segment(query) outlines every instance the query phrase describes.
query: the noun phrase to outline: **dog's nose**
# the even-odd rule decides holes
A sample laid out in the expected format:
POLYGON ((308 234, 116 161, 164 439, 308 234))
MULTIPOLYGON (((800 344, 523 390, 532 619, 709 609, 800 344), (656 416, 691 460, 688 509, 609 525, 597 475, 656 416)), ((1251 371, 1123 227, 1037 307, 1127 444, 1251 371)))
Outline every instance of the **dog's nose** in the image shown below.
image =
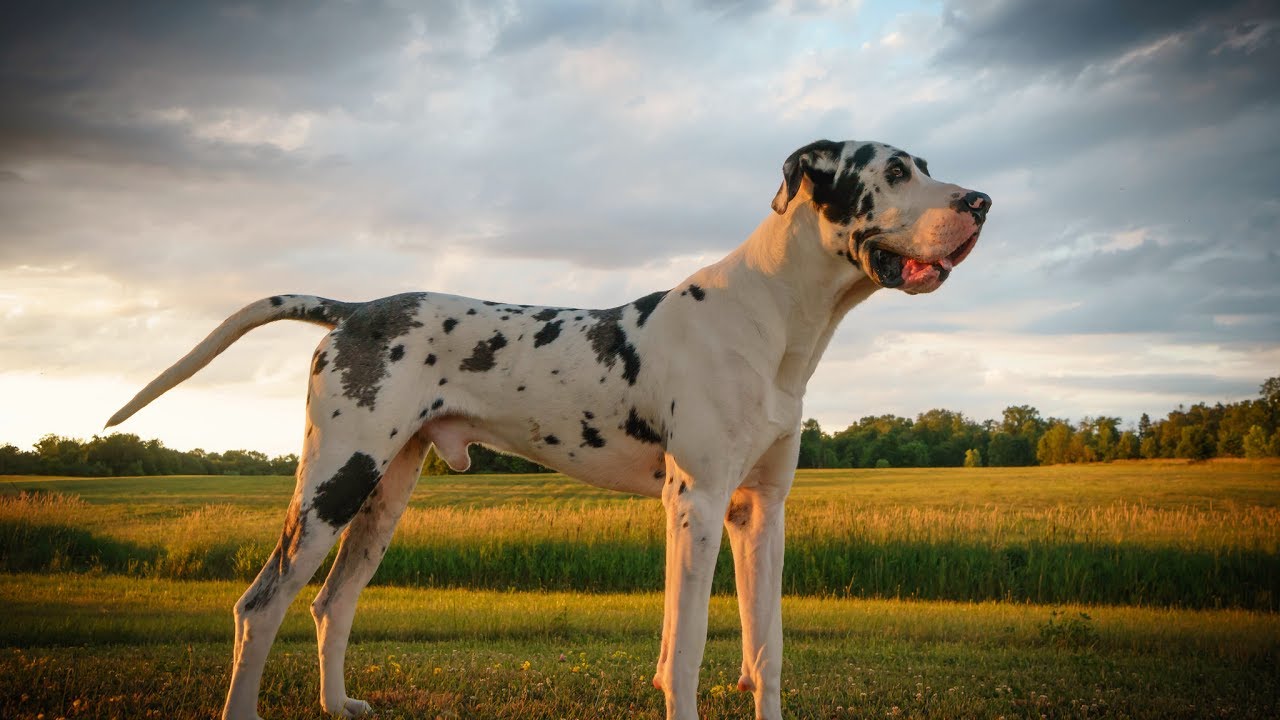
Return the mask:
POLYGON ((971 191, 961 199, 963 206, 980 218, 984 218, 991 205, 992 201, 990 197, 986 194, 978 191, 971 191))

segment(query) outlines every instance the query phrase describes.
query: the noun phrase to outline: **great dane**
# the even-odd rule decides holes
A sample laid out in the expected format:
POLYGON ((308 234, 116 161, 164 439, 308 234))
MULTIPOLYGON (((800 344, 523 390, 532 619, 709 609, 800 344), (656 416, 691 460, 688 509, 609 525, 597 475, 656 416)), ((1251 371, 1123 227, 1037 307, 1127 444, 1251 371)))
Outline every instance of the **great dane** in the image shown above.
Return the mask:
POLYGON ((986 194, 932 179, 924 160, 882 143, 821 141, 797 149, 783 162, 783 180, 767 217, 739 248, 671 289, 598 311, 521 305, 432 293, 401 294, 358 304, 304 295, 278 295, 254 302, 228 318, 192 351, 149 384, 106 424, 115 426, 204 366, 251 328, 285 318, 329 327, 311 363, 304 445, 281 538, 256 579, 236 604, 234 660, 224 719, 255 718, 263 665, 286 610, 341 534, 338 557, 311 607, 318 633, 322 708, 331 714, 355 718, 371 708, 346 694, 342 666, 358 597, 381 560, 431 447, 456 471, 469 468, 468 445, 477 443, 532 460, 598 487, 660 498, 666 513, 665 598, 660 650, 653 684, 664 692, 668 718, 696 719, 696 694, 707 629, 709 595, 723 524, 732 545, 741 618, 743 655, 738 689, 753 693, 757 718, 780 718, 781 602, 785 503, 796 467, 805 388, 838 323, 851 308, 882 287, 923 294, 937 289, 974 246, 992 201, 986 194))

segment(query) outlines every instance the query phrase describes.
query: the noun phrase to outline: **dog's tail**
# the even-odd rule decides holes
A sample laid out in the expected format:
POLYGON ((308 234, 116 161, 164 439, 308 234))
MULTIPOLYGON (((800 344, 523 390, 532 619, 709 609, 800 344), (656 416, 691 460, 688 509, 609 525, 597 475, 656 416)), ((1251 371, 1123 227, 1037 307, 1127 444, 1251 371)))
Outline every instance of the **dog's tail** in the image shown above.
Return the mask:
POLYGON ((332 328, 355 311, 361 304, 340 302, 309 295, 279 295, 253 302, 229 317, 185 356, 154 379, 107 421, 106 428, 118 425, 161 395, 193 375, 250 330, 262 325, 283 319, 293 319, 332 328))

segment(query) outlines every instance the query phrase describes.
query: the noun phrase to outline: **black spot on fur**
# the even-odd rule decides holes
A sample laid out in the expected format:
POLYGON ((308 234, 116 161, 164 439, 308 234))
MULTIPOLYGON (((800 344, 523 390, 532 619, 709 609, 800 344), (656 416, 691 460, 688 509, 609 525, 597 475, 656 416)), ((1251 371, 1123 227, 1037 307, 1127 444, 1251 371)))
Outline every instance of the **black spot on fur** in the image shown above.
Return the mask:
POLYGON ((335 409, 332 414, 330 418, 335 418, 339 416, 341 413, 340 409, 335 409))
POLYGON ((854 218, 865 189, 861 172, 851 165, 841 174, 833 178, 831 183, 824 186, 814 185, 813 200, 816 205, 830 222, 838 224, 847 224, 854 218))
POLYGON ((586 419, 590 420, 595 418, 595 414, 589 411, 584 411, 583 414, 586 419))
POLYGON ((429 410, 425 408, 420 412, 419 417, 421 419, 426 417, 429 411, 429 410))
POLYGON ((318 517, 323 521, 336 528, 344 526, 353 518, 369 495, 375 488, 381 477, 373 457, 361 452, 355 452, 341 469, 330 479, 318 486, 312 505, 318 517))
POLYGON ((463 371, 476 372, 484 372, 493 368, 496 362, 494 354, 508 344, 505 337, 499 332, 493 335, 489 340, 478 342, 474 348, 471 356, 466 359, 460 364, 459 369, 463 371))
POLYGON ((867 143, 859 147, 850 158, 850 167, 855 172, 859 172, 875 157, 876 151, 875 145, 867 143))
POLYGON ((445 333, 448 334, 456 327, 459 321, 454 318, 448 318, 442 322, 442 327, 445 333))
POLYGON ((442 377, 438 382, 438 386, 442 386, 446 384, 448 382, 447 379, 442 377))
POLYGON ((438 358, 433 354, 429 354, 425 360, 425 364, 430 366, 435 364, 438 358))
POLYGON ((918 169, 926 176, 931 176, 928 169, 928 163, 922 158, 917 157, 913 158, 913 162, 918 169))
POLYGON ((557 339, 560 334, 563 323, 563 320, 556 320, 551 322, 547 322, 535 335, 534 348, 539 347, 550 343, 557 339))
POLYGON ((380 384, 387 375, 386 366, 391 342, 422 325, 413 318, 418 311, 424 295, 420 293, 408 293, 384 298, 359 305, 332 334, 335 355, 332 361, 335 367, 342 370, 342 384, 345 397, 356 400, 356 406, 374 408, 380 384))
POLYGON ((554 319, 561 311, 561 309, 551 308, 546 308, 530 316, 535 320, 542 322, 546 322, 554 319))
POLYGON ((655 471, 654 471, 653 475, 654 479, 662 479, 665 475, 665 471, 660 469, 655 471))
POLYGON ((690 284, 688 287, 688 291, 696 301, 702 301, 705 297, 705 291, 699 286, 695 284, 690 284))
POLYGON ((666 295, 669 291, 658 291, 645 296, 636 300, 632 303, 639 313, 636 322, 637 326, 643 326, 652 312, 666 295))
POLYGON ((726 520, 731 523, 744 527, 748 524, 751 513, 751 506, 745 503, 731 504, 726 515, 726 520))
POLYGON ((526 389, 526 386, 522 385, 521 385, 517 387, 517 391, 522 392, 526 389))
POLYGON ((683 494, 688 490, 687 485, 685 481, 681 481, 681 482, 678 488, 678 494, 683 494))
POLYGON ((394 429, 390 432, 389 439, 394 438, 398 433, 398 429, 394 429))
POLYGON ((582 437, 583 441, 582 446, 589 446, 593 448, 599 448, 604 447, 606 443, 596 428, 592 427, 585 421, 581 421, 582 431, 582 437))
POLYGON ((273 296, 269 299, 272 306, 277 307, 281 306, 283 303, 283 299, 279 296, 273 296))
POLYGON ((313 363, 312 374, 317 375, 321 373, 328 363, 327 355, 327 351, 321 351, 316 355, 313 363))
POLYGON ((487 306, 496 306, 500 304, 500 303, 492 301, 483 301, 482 305, 483 304, 487 306))
POLYGON ((431 410, 437 410, 441 408, 444 403, 443 398, 438 398, 431 404, 431 410))
POLYGON ((673 416, 674 415, 676 404, 675 398, 674 400, 673 398, 670 404, 670 412, 673 416))
POLYGON ((553 435, 548 435, 544 437, 544 442, 549 445, 557 445, 561 443, 557 436, 553 435))
POLYGON ((859 216, 866 216, 874 210, 874 195, 871 193, 864 193, 857 214, 859 216))
POLYGON ((332 326, 347 319, 368 305, 381 303, 401 296, 393 296, 389 298, 385 298, 367 303, 346 303, 320 298, 315 305, 304 304, 289 309, 285 317, 332 326))
POLYGON ((631 408, 624 427, 626 434, 644 443, 657 444, 661 442, 662 438, 645 419, 640 417, 635 407, 631 408))
POLYGON ((590 311, 590 315, 598 321, 586 333, 596 354, 597 361, 612 370, 620 358, 623 365, 623 377, 630 385, 634 385, 641 367, 640 358, 633 345, 628 342, 627 336, 620 324, 622 307, 605 310, 590 311))
POLYGON ((467 316, 468 315, 475 315, 477 311, 473 308, 471 308, 466 311, 467 316))
POLYGON ((404 354, 404 346, 401 344, 392 348, 389 357, 392 362, 396 362, 403 358, 404 354))

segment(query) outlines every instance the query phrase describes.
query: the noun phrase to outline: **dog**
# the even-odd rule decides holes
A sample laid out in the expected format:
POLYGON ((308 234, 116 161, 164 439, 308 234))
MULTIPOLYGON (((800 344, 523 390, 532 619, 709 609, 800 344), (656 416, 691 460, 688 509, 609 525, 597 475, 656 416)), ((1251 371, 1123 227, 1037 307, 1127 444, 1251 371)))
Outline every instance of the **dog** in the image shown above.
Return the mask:
POLYGON ((744 644, 739 689, 753 694, 757 718, 780 719, 781 603, 785 502, 796 470, 805 387, 841 318, 881 287, 913 294, 935 291, 974 248, 992 201, 983 193, 932 179, 924 160, 882 143, 820 141, 802 147, 786 158, 771 212, 744 243, 719 262, 697 271, 678 286, 604 311, 520 305, 431 293, 402 294, 357 304, 304 295, 278 295, 251 303, 227 319, 193 350, 143 389, 106 423, 113 427, 200 369, 249 330, 281 319, 301 320, 329 328, 311 360, 303 452, 280 540, 256 579, 236 604, 233 673, 223 715, 228 720, 255 718, 264 663, 286 610, 341 534, 339 554, 311 607, 318 633, 322 708, 333 715, 356 718, 371 707, 345 694, 344 657, 358 596, 377 568, 432 446, 453 470, 466 471, 473 442, 522 456, 598 487, 660 498, 666 513, 665 602, 655 686, 665 694, 667 718, 694 720, 714 567, 724 526, 732 546, 744 644))

